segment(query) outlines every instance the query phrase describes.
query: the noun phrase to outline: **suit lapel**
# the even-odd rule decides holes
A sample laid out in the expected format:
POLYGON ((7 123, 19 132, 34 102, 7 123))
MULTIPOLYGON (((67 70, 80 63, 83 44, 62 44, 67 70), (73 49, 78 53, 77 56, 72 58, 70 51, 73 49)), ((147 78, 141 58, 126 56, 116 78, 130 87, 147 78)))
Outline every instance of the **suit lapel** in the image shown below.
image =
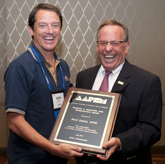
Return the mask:
POLYGON ((122 69, 112 89, 112 92, 121 93, 122 93, 125 88, 125 86, 126 88, 128 84, 129 86, 131 74, 130 70, 130 66, 131 66, 129 62, 126 60, 122 69))

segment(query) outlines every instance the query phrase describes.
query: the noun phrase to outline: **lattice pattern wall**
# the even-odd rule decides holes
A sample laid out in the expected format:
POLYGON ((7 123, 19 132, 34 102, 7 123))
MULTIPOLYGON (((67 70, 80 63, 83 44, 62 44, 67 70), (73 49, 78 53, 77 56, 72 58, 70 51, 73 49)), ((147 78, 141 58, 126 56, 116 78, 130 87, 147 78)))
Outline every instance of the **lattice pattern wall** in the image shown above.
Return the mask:
MULTIPOLYGON (((129 29, 130 35, 131 48, 127 57, 129 61, 154 73, 160 76, 162 83, 165 83, 165 78, 163 70, 165 70, 165 54, 164 56, 165 48, 165 1, 163 0, 113 0, 78 0, 80 1, 72 0, 38 0, 34 1, 24 0, 26 1, 18 0, 7 0, 7 23, 3 23, 7 26, 7 45, 3 45, 8 49, 5 55, 7 58, 7 64, 8 64, 21 53, 26 50, 31 42, 31 38, 28 31, 27 19, 31 9, 37 4, 41 2, 45 2, 57 5, 61 8, 64 20, 64 25, 62 31, 62 35, 61 40, 56 49, 57 54, 68 62, 71 70, 72 82, 74 83, 77 72, 83 69, 94 65, 98 63, 96 51, 96 30, 101 23, 107 19, 112 18, 124 23, 129 29)), ((4 81, 0 81, 1 85, 4 81)), ((163 92, 164 90, 164 84, 163 86, 163 92)))
POLYGON ((107 19, 115 19, 125 24, 129 28, 130 40, 131 44, 130 51, 127 58, 131 63, 139 66, 156 74, 161 78, 163 97, 165 97, 165 23, 165 0, 33 0, 1 0, 0 3, 0 56, 0 102, 4 102, 4 97, 5 97, 3 76, 6 68, 9 63, 27 49, 31 42, 31 38, 28 31, 27 20, 30 12, 35 5, 42 2, 46 2, 52 4, 57 5, 61 8, 64 22, 63 21, 63 26, 61 39, 55 50, 59 56, 66 60, 69 65, 71 72, 71 79, 74 85, 75 82, 76 74, 81 70, 98 64, 98 60, 96 52, 96 31, 99 25, 107 19))

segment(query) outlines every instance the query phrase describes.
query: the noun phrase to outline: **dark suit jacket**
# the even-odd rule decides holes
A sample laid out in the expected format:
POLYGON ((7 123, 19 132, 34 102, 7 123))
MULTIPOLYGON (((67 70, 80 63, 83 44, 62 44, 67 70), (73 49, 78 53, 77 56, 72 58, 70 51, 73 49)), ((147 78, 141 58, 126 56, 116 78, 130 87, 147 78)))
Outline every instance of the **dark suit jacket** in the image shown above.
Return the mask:
MULTIPOLYGON (((122 95, 121 101, 113 134, 113 136, 117 137, 121 140, 122 146, 122 150, 117 152, 111 157, 107 163, 116 164, 120 163, 145 164, 151 164, 150 147, 160 139, 161 133, 162 104, 161 83, 159 77, 136 66, 132 65, 126 60, 124 65, 112 89, 112 92, 121 93, 122 95), (118 81, 125 82, 122 86, 118 81)), ((95 80, 97 73, 101 65, 97 65, 97 66, 90 68, 78 73, 76 80, 76 88, 92 89, 93 84, 95 80)), ((99 162, 103 164, 103 161, 99 162)))

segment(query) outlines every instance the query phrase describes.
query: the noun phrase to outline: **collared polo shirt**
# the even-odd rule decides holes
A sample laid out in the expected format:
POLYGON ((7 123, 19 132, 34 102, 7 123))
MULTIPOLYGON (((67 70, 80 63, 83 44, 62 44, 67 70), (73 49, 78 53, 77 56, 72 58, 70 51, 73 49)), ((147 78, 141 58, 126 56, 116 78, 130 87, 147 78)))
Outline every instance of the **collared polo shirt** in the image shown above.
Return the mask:
MULTIPOLYGON (((30 51, 27 51, 11 62, 5 73, 4 77, 6 94, 5 103, 6 112, 16 112, 24 115, 25 119, 35 130, 49 140, 49 137, 55 121, 53 112, 52 107, 51 95, 44 76, 40 66, 38 62, 34 58, 30 51)), ((16 163, 31 163, 31 164, 39 162, 40 163, 47 158, 52 158, 55 163, 59 163, 64 160, 56 156, 52 156, 43 150, 30 144, 15 134, 11 130, 10 132, 7 151, 8 159, 9 163, 15 162, 16 163)), ((55 83, 54 79, 44 62, 46 61, 44 57, 32 42, 32 45, 38 55, 41 62, 42 66, 49 81, 52 91, 58 91, 63 89, 61 72, 58 64, 56 68, 56 72, 57 86, 55 83)), ((62 73, 65 81, 65 89, 64 93, 65 95, 70 85, 70 73, 69 68, 67 64, 64 60, 56 58, 58 57, 54 53, 56 60, 59 60, 62 69, 62 73)))

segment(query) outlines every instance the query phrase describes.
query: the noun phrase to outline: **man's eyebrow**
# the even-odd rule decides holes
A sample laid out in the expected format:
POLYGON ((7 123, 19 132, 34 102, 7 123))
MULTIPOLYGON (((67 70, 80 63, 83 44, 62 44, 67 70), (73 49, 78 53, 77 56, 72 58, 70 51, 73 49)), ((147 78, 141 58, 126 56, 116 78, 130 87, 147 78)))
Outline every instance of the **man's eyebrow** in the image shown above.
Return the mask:
MULTIPOLYGON (((44 22, 40 22, 37 24, 50 24, 45 22, 44 22)), ((54 23, 50 23, 52 24, 60 24, 60 22, 52 22, 54 23)))
POLYGON ((53 23, 60 24, 60 22, 53 22, 52 25, 53 23))
POLYGON ((47 24, 44 22, 40 22, 37 24, 47 24))

